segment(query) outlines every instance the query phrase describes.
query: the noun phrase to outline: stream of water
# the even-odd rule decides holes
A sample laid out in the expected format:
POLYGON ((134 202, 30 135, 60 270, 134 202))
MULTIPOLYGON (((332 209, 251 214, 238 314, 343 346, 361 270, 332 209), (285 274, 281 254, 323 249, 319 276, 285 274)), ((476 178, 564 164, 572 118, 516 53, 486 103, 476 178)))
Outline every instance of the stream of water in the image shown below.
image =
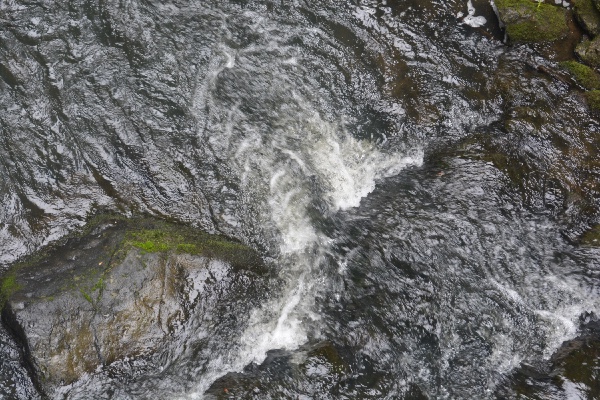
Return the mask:
MULTIPOLYGON (((96 211, 115 210, 126 215, 145 213, 182 221, 208 231, 228 234, 258 249, 277 272, 277 285, 237 332, 206 327, 201 316, 188 322, 186 337, 175 338, 164 358, 119 366, 121 373, 99 372, 61 389, 56 398, 189 399, 215 397, 224 378, 234 398, 350 398, 494 399, 496 387, 521 363, 547 359, 563 341, 577 336, 579 315, 599 308, 598 278, 600 251, 571 243, 564 231, 576 222, 568 195, 548 189, 538 196, 531 186, 521 185, 483 154, 482 143, 492 140, 539 156, 538 168, 548 171, 559 161, 565 140, 576 153, 599 131, 581 102, 566 86, 528 70, 524 60, 540 60, 531 47, 506 47, 488 1, 357 0, 197 1, 109 0, 101 1, 3 0, 0 4, 0 258, 3 267, 84 224, 96 211), (345 372, 306 362, 312 350, 324 344, 335 350, 345 372), (583 139, 547 140, 577 130, 583 139), (465 24, 461 15, 480 16, 473 28, 465 24), (518 119, 519 111, 535 117, 518 119), (513 131, 532 133, 526 139, 513 131)), ((31 390, 19 373, 11 372, 21 398, 29 398, 31 390)))

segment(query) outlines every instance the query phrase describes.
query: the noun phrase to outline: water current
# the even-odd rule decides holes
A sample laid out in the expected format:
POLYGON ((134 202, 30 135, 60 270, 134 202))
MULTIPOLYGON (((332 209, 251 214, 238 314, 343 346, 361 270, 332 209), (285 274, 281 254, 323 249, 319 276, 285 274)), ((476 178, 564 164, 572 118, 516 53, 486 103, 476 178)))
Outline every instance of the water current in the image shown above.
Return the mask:
MULTIPOLYGON (((528 62, 546 63, 531 46, 506 46, 488 1, 388 0, 166 1, 140 0, 1 1, 0 8, 0 261, 4 267, 80 226, 95 212, 111 210, 127 215, 152 214, 232 236, 258 249, 277 272, 271 293, 233 331, 212 325, 210 311, 202 310, 160 360, 126 360, 113 371, 100 371, 60 390, 56 398, 161 398, 190 399, 216 396, 222 381, 241 398, 391 398, 494 399, 496 387, 521 363, 547 359, 563 341, 577 336, 581 312, 599 310, 600 251, 571 242, 587 223, 573 196, 541 181, 560 165, 564 182, 586 181, 579 175, 598 128, 575 93, 561 83, 529 69, 528 62), (490 147, 529 160, 524 169, 540 171, 519 182, 490 156, 490 147), (307 355, 317 347, 334 351, 343 371, 306 363, 307 355), (478 17, 471 28, 461 16, 478 17)), ((12 374, 16 398, 29 398, 32 390, 16 369, 12 374)))

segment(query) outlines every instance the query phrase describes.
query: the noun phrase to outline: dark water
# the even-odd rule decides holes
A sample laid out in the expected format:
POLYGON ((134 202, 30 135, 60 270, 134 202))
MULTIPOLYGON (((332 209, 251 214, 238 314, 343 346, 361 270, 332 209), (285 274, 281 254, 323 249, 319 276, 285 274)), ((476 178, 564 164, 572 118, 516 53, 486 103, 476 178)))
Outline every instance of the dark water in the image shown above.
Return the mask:
MULTIPOLYGON (((599 250, 575 243, 578 236, 598 220, 598 124, 587 111, 576 89, 536 70, 535 66, 557 67, 542 47, 506 47, 488 2, 475 0, 476 13, 488 19, 483 28, 466 27, 456 15, 468 9, 464 1, 97 1, 3 1, 0 5, 0 262, 5 266, 84 224, 96 212, 114 209, 126 215, 148 213, 234 236, 259 249, 278 274, 278 284, 261 307, 248 316, 244 328, 233 332, 204 325, 205 316, 191 321, 185 337, 175 338, 166 358, 125 362, 61 389, 56 398, 198 398, 230 395, 236 398, 494 398, 498 386, 520 363, 546 360, 565 340, 577 337, 580 313, 598 310, 599 250)), ((27 398, 31 389, 23 382, 17 398, 27 398)), ((12 380, 25 381, 17 370, 12 380)))

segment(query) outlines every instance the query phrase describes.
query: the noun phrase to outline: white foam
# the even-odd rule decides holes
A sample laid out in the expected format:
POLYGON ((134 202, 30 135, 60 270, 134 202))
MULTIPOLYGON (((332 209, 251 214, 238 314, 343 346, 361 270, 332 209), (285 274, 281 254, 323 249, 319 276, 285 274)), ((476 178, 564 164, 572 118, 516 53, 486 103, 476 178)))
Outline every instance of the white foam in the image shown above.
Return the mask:
MULTIPOLYGON (((409 154, 384 150, 365 140, 356 139, 346 128, 343 116, 336 120, 325 120, 313 107, 313 101, 303 97, 303 91, 291 85, 285 88, 267 88, 283 96, 284 112, 273 112, 268 131, 256 123, 237 106, 228 105, 229 112, 220 112, 215 120, 211 120, 211 136, 206 138, 218 158, 226 161, 231 171, 241 177, 241 189, 257 214, 251 216, 256 226, 273 228, 271 234, 277 237, 278 247, 277 262, 283 284, 278 296, 265 302, 251 314, 245 329, 226 354, 215 354, 206 371, 202 372, 191 398, 199 398, 213 381, 228 372, 240 371, 250 363, 262 363, 269 350, 282 349, 293 350, 307 341, 307 321, 316 321, 319 317, 313 313, 316 292, 322 284, 319 279, 325 254, 329 251, 330 239, 314 225, 315 204, 328 215, 359 205, 362 199, 374 190, 378 181, 397 174, 409 165, 421 165, 424 153, 417 148, 409 154)), ((195 110, 201 119, 206 108, 219 109, 219 99, 212 95, 217 76, 226 68, 243 68, 248 59, 244 58, 244 50, 234 50, 221 46, 204 81, 199 83, 194 99, 195 110)), ((302 68, 302 62, 286 57, 283 62, 293 62, 296 68, 302 68)))
POLYGON ((473 5, 471 0, 468 0, 467 4, 468 14, 466 17, 464 17, 462 21, 463 23, 472 27, 480 27, 486 24, 487 22, 486 18, 482 16, 475 16, 476 11, 473 5))

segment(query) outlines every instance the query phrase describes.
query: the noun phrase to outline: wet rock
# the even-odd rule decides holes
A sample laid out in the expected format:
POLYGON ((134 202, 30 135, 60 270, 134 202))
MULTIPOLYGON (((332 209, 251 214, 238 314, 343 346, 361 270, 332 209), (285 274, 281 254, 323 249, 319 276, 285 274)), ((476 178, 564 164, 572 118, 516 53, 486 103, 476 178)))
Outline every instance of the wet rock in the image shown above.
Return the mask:
POLYGON ((250 365, 241 373, 229 373, 214 382, 205 394, 208 399, 249 398, 263 398, 265 393, 277 393, 279 398, 286 398, 295 390, 299 390, 308 398, 347 398, 344 394, 346 380, 351 373, 350 366, 340 353, 335 345, 327 340, 313 345, 306 345, 293 352, 282 350, 275 350, 269 351, 266 360, 260 365, 250 365))
POLYGON ((600 38, 597 38, 591 41, 589 40, 585 40, 576 47, 575 51, 582 61, 591 66, 596 67, 600 67, 600 38))
POLYGON ((600 246, 600 225, 596 225, 584 233, 580 239, 580 243, 587 246, 594 246, 596 247, 600 246))
POLYGON ((564 8, 544 3, 539 3, 528 0, 495 0, 499 19, 506 28, 506 33, 510 42, 537 42, 554 41, 566 37, 569 33, 569 28, 566 21, 566 12, 564 8))
POLYGON ((573 4, 574 6, 574 13, 576 18, 579 23, 587 33, 593 37, 597 36, 600 32, 600 11, 597 9, 592 0, 574 0, 573 4))
POLYGON ((592 91, 585 92, 584 95, 585 98, 589 108, 592 112, 596 112, 596 113, 600 111, 600 90, 590 90, 592 91))
POLYGON ((498 398, 511 399, 529 398, 534 399, 569 399, 573 398, 584 399, 600 399, 600 323, 594 313, 583 313, 582 320, 583 325, 580 337, 564 342, 560 349, 556 351, 548 362, 537 365, 524 364, 511 376, 507 382, 498 389, 498 398))
POLYGON ((66 240, 63 244, 47 251, 29 263, 17 267, 4 280, 11 289, 3 312, 3 320, 22 340, 34 377, 46 393, 52 393, 56 387, 74 382, 85 373, 91 373, 118 360, 150 354, 160 348, 172 336, 179 332, 194 308, 199 307, 203 287, 217 281, 212 274, 245 269, 260 272, 260 260, 253 251, 243 245, 180 226, 149 220, 128 221, 108 219, 100 223, 83 236, 66 240))
POLYGON ((7 331, 0 325, 0 399, 29 400, 36 400, 41 398, 37 392, 24 366, 20 349, 12 339, 7 331))
POLYGON ((586 89, 593 90, 600 89, 600 74, 599 74, 591 68, 583 64, 579 63, 575 61, 566 61, 559 64, 571 73, 575 78, 577 82, 586 89))

